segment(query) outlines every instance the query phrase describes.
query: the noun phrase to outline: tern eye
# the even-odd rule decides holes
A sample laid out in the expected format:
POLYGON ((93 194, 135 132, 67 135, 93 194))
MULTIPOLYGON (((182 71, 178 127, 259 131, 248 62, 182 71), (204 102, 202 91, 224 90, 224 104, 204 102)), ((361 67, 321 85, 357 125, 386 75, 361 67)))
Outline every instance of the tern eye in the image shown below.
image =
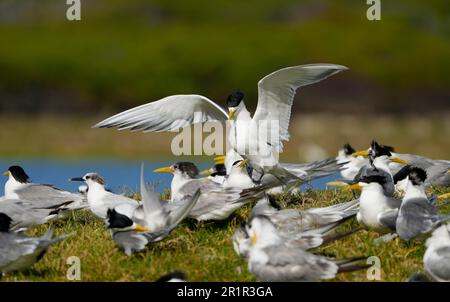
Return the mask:
POLYGON ((90 179, 91 177, 90 176, 86 176, 86 179, 90 179))

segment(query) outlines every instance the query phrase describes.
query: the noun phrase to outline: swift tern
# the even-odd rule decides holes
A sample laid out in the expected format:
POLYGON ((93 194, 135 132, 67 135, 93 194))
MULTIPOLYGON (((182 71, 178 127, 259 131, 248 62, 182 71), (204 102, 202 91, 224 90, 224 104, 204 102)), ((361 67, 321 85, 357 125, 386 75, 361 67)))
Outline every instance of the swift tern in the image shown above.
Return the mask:
POLYGON ((88 187, 87 194, 86 194, 89 207, 93 214, 102 219, 106 219, 107 210, 110 208, 114 208, 120 205, 123 207, 128 207, 130 212, 137 208, 139 204, 136 200, 127 197, 123 195, 115 194, 105 189, 105 182, 104 178, 97 173, 91 172, 86 174, 82 177, 70 178, 69 181, 84 181, 88 187))
POLYGON ((450 218, 450 215, 446 216, 440 215, 438 209, 433 205, 429 201, 425 191, 425 183, 427 176, 426 172, 422 169, 417 167, 406 166, 396 174, 398 179, 407 177, 408 181, 403 199, 399 211, 398 217, 396 221, 396 231, 402 240, 409 240, 421 235, 427 234, 431 232, 437 227, 450 218))
POLYGON ((338 273, 346 271, 352 271, 367 268, 367 266, 357 265, 363 259, 339 260, 327 258, 323 256, 315 255, 302 249, 290 247, 277 232, 276 228, 269 219, 263 216, 254 216, 247 226, 247 232, 250 237, 251 245, 248 257, 248 265, 249 271, 255 275, 259 280, 267 282, 280 281, 319 281, 323 279, 333 279, 338 273))
POLYGON ((442 281, 450 282, 450 224, 445 224, 434 230, 430 238, 427 239, 426 244, 426 251, 423 258, 424 266, 425 271, 430 275, 437 281, 444 282, 442 281))
POLYGON ((119 205, 108 209, 106 221, 107 227, 111 229, 113 239, 117 244, 127 255, 131 255, 132 251, 140 251, 149 243, 160 241, 169 235, 188 214, 196 203, 200 195, 199 189, 192 197, 182 201, 179 207, 168 207, 168 203, 162 203, 156 193, 145 185, 143 169, 143 164, 141 170, 141 175, 140 188, 142 200, 141 204, 130 213, 128 206, 119 205))
POLYGON ((20 271, 30 267, 42 258, 49 246, 66 238, 71 235, 66 235, 54 238, 53 237, 53 229, 51 228, 41 237, 28 237, 19 233, 10 232, 10 227, 12 220, 9 216, 3 213, 0 213, 0 272, 5 273, 13 271, 20 271))
POLYGON ((336 158, 337 162, 343 164, 342 169, 341 167, 340 173, 343 179, 349 181, 353 180, 358 173, 362 167, 369 165, 369 160, 363 156, 351 156, 357 151, 347 142, 343 147, 343 148, 339 150, 338 155, 336 158))
MULTIPOLYGON (((193 218, 199 221, 206 220, 222 220, 227 218, 236 210, 245 204, 253 201, 269 187, 263 186, 254 186, 244 189, 228 187, 206 179, 198 179, 194 178, 198 175, 198 169, 193 163, 187 162, 177 162, 171 166, 157 169, 153 172, 160 173, 169 173, 173 174, 171 186, 171 200, 168 205, 177 207, 184 202, 185 199, 193 196, 199 188, 201 191, 201 195, 198 201, 194 207, 189 213, 189 217, 193 218)), ((242 165, 241 169, 245 169, 242 165)))
MULTIPOLYGON (((200 195, 200 191, 197 191, 194 196, 184 203, 177 211, 167 212, 164 215, 165 222, 152 229, 148 227, 149 223, 154 223, 149 219, 152 217, 158 216, 158 213, 149 213, 147 217, 143 220, 136 220, 139 222, 144 224, 144 226, 139 224, 132 220, 129 216, 122 214, 114 209, 108 209, 106 221, 107 221, 107 228, 110 228, 112 232, 112 237, 120 249, 123 250, 126 255, 130 256, 134 250, 138 252, 144 249, 148 244, 160 241, 169 235, 188 214, 197 201, 200 195)), ((143 211, 150 211, 147 209, 143 209, 143 211)), ((143 202, 148 204, 148 200, 143 202)), ((164 213, 163 211, 159 211, 160 213, 164 213)))
POLYGON ((401 201, 390 196, 386 191, 387 183, 392 182, 392 180, 384 171, 378 170, 379 174, 374 171, 370 174, 360 177, 357 184, 362 190, 359 200, 359 210, 357 217, 358 222, 370 229, 383 233, 394 231, 397 217, 401 201))
POLYGON ((243 101, 244 95, 241 91, 234 92, 228 96, 227 101, 228 113, 218 105, 204 96, 198 95, 177 95, 169 96, 160 100, 136 107, 115 115, 95 125, 96 128, 109 128, 114 127, 120 130, 127 129, 146 132, 177 131, 182 128, 198 123, 211 122, 220 122, 224 123, 229 120, 229 130, 227 138, 230 145, 238 154, 249 159, 252 166, 260 167, 282 179, 286 176, 293 176, 278 165, 278 153, 282 151, 282 141, 289 140, 288 128, 294 97, 298 88, 321 81, 347 68, 341 65, 327 64, 312 64, 283 68, 266 76, 258 82, 258 106, 252 119, 243 101))
POLYGON ((74 210, 86 207, 86 204, 82 195, 60 190, 51 185, 32 183, 29 177, 22 167, 18 166, 11 166, 3 175, 9 177, 5 185, 5 198, 12 199, 18 199, 33 202, 33 205, 37 208, 59 209, 74 210))

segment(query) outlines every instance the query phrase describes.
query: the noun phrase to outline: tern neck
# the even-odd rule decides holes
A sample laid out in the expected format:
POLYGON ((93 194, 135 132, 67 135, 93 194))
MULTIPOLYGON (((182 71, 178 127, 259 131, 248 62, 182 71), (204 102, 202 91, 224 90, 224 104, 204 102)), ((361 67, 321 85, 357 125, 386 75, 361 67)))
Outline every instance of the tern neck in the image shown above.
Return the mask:
POLYGON ((24 183, 18 182, 10 173, 8 180, 5 184, 5 189, 4 187, 5 193, 5 197, 10 198, 16 198, 17 196, 15 192, 19 189, 27 185, 29 183, 24 183))
POLYGON ((413 185, 409 179, 406 188, 405 195, 403 199, 405 201, 412 199, 423 198, 427 199, 426 193, 425 192, 425 188, 423 184, 421 185, 413 185))
POLYGON ((173 178, 171 184, 171 201, 173 201, 181 197, 180 190, 185 184, 194 179, 183 173, 174 173, 173 178))
POLYGON ((228 187, 238 188, 245 189, 250 188, 254 186, 254 184, 252 180, 245 169, 244 168, 236 167, 232 167, 230 172, 226 179, 226 183, 225 186, 228 187))
POLYGON ((387 172, 388 174, 392 176, 392 174, 390 170, 388 164, 389 164, 389 160, 386 156, 382 156, 374 159, 373 164, 377 169, 380 169, 387 172))
POLYGON ((243 100, 238 106, 238 107, 235 114, 236 118, 236 120, 243 121, 250 120, 252 119, 250 113, 247 109, 243 100))
POLYGON ((100 183, 90 181, 88 184, 87 198, 89 203, 95 203, 99 197, 109 193, 105 188, 104 185, 98 184, 100 183))

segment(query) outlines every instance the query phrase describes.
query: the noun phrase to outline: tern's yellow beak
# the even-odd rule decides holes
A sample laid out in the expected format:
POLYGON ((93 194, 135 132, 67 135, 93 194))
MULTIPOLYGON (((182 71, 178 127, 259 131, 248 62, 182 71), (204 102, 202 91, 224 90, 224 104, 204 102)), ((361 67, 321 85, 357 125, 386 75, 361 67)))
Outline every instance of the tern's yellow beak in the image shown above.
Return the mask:
POLYGON ((202 170, 204 171, 199 172, 199 175, 210 175, 213 173, 208 169, 206 170, 202 170))
POLYGON ((352 184, 354 185, 349 185, 344 188, 343 190, 348 191, 353 191, 362 190, 362 187, 358 184, 352 184))
POLYGON ((151 230, 141 225, 136 225, 134 229, 133 229, 134 231, 143 232, 150 232, 151 230))
POLYGON ((326 183, 326 186, 335 187, 345 187, 349 186, 348 183, 347 183, 340 181, 332 181, 334 182, 330 182, 326 183))
POLYGON ((234 107, 230 107, 229 110, 228 120, 231 120, 235 114, 236 110, 236 108, 234 107))
POLYGON ((255 245, 257 241, 257 237, 256 233, 253 232, 251 238, 251 245, 253 246, 255 245))
POLYGON ((396 157, 392 158, 390 158, 390 161, 393 162, 406 165, 410 165, 410 163, 409 162, 396 157))
POLYGON ((214 157, 214 161, 224 161, 226 156, 222 155, 220 156, 218 156, 214 157))
POLYGON ((214 158, 215 163, 216 165, 220 164, 224 164, 225 162, 225 157, 223 154, 222 156, 218 156, 214 158))
POLYGON ((2 175, 8 177, 9 175, 9 171, 6 171, 2 173, 2 175))
POLYGON ((162 168, 156 169, 152 172, 161 173, 173 173, 175 170, 171 167, 164 167, 162 168))
POLYGON ((437 199, 441 200, 450 198, 450 192, 448 193, 442 194, 438 196, 437 195, 437 199))
POLYGON ((369 151, 367 150, 360 150, 362 151, 358 151, 351 154, 351 156, 355 157, 362 156, 366 158, 369 157, 369 151))
POLYGON ((250 161, 247 159, 243 159, 245 160, 242 160, 240 164, 239 165, 239 166, 241 169, 245 167, 245 165, 250 161))

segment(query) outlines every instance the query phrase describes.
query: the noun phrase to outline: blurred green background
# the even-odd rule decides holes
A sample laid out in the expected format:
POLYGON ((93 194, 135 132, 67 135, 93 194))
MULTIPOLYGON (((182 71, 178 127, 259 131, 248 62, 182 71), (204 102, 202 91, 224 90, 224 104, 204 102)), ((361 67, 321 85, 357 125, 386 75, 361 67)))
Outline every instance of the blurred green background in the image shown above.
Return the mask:
MULTIPOLYGON (((1 0, 0 6, 0 109, 5 125, 31 123, 26 129, 34 127, 41 116, 58 115, 49 128, 73 121, 68 115, 81 117, 76 121, 88 129, 95 122, 121 110, 173 94, 195 93, 204 95, 222 104, 230 91, 238 88, 246 93, 246 103, 254 105, 257 98, 256 81, 275 70, 288 66, 322 62, 346 65, 351 69, 319 84, 304 88, 298 95, 294 110, 300 118, 316 114, 329 114, 327 121, 334 125, 333 117, 369 115, 375 119, 382 115, 430 116, 430 127, 448 137, 448 128, 434 122, 447 124, 450 108, 450 4, 449 0, 415 1, 409 0, 381 1, 381 21, 370 21, 365 17, 368 6, 365 0, 330 1, 326 0, 250 0, 244 1, 212 0, 133 0, 82 0, 81 21, 66 21, 66 0, 1 0)), ((375 131, 356 135, 317 133, 323 140, 313 142, 332 152, 346 140, 359 140, 365 147, 371 138, 387 139, 375 131)), ((0 148, 0 154, 22 154, 24 145, 15 147, 12 139, 1 129, 0 140, 9 139, 12 146, 0 148)), ((442 150, 431 155, 449 156, 445 138, 444 145, 433 147, 442 150)), ((51 150, 43 149, 35 155, 51 154, 51 150)), ((46 132, 42 129, 42 140, 47 140, 46 132)), ((362 121, 356 120, 354 126, 359 128, 362 121)), ((402 139, 414 141, 414 136, 402 139)), ((417 146, 413 151, 425 151, 417 146)), ((387 142, 395 146, 395 141, 387 142)))

